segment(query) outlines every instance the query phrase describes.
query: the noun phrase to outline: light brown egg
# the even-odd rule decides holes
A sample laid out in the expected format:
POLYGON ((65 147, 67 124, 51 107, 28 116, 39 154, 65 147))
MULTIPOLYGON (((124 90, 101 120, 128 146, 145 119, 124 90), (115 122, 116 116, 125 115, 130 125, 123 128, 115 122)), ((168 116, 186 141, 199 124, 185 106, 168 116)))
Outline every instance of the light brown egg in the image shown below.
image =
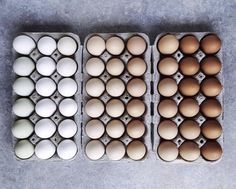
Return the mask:
POLYGON ((125 130, 125 128, 123 122, 117 119, 111 119, 113 120, 109 121, 106 127, 106 133, 112 138, 119 138, 124 134, 125 130))
POLYGON ((94 57, 92 58, 91 58, 87 61, 86 66, 86 70, 89 75, 95 77, 99 76, 104 72, 105 68, 104 62, 99 58, 95 57, 94 57))
POLYGON ((221 147, 219 143, 215 141, 207 141, 203 146, 201 149, 201 153, 203 157, 207 160, 211 161, 215 161, 221 158, 223 152, 221 147))
POLYGON ((208 120, 203 123, 201 127, 202 133, 207 139, 216 139, 220 137, 222 133, 222 128, 220 124, 217 120, 215 120, 211 119, 213 120, 208 120))
POLYGON ((164 99, 166 100, 162 100, 159 104, 158 107, 158 111, 161 116, 165 118, 170 118, 174 117, 177 113, 178 109, 177 105, 175 101, 170 99, 164 99))
POLYGON ((178 63, 176 59, 171 57, 165 57, 167 58, 163 58, 158 64, 158 69, 161 74, 168 76, 170 76, 176 73, 178 69, 178 63))
POLYGON ((141 117, 145 112, 146 107, 145 106, 144 102, 138 99, 133 99, 129 101, 126 108, 127 108, 127 111, 130 116, 135 117, 141 117))
POLYGON ((174 139, 177 135, 178 133, 178 129, 176 123, 170 120, 164 120, 159 124, 158 129, 158 133, 160 136, 162 138, 166 140, 170 140, 174 139))
POLYGON ((181 59, 179 64, 179 68, 182 74, 188 76, 192 76, 196 74, 199 70, 200 69, 200 65, 197 59, 193 57, 186 57, 181 59))
POLYGON ((169 97, 174 95, 177 92, 178 88, 177 84, 175 80, 171 78, 165 78, 161 80, 158 85, 158 90, 161 95, 165 97, 169 97))
POLYGON ((182 94, 185 96, 192 96, 196 95, 199 91, 200 89, 200 85, 198 81, 199 80, 197 80, 194 78, 185 78, 181 80, 179 84, 179 90, 181 93, 182 94))
POLYGON ((104 52, 105 48, 105 42, 103 38, 97 35, 93 35, 95 36, 90 37, 87 42, 86 47, 87 49, 90 54, 95 56, 99 56, 104 52))
POLYGON ((111 99, 106 105, 106 111, 108 115, 115 118, 119 117, 124 113, 125 109, 124 105, 122 101, 118 99, 111 99))
POLYGON ((146 91, 147 87, 145 82, 141 79, 137 78, 133 78, 135 79, 130 80, 127 85, 127 90, 130 95, 134 97, 140 97, 144 95, 146 91))
POLYGON ((222 89, 222 86, 218 79, 214 78, 208 78, 204 80, 201 84, 201 90, 205 96, 211 97, 215 97, 215 96, 219 95, 222 89))
POLYGON ((160 52, 160 53, 165 54, 172 54, 177 51, 177 50, 179 46, 179 42, 175 35, 169 34, 167 34, 160 38, 158 42, 157 47, 160 52))
POLYGON ((138 57, 134 57, 136 58, 132 58, 128 61, 127 68, 128 71, 131 75, 136 76, 141 76, 146 72, 147 66, 144 60, 138 57))
POLYGON ((145 132, 145 127, 144 123, 137 119, 133 119, 135 120, 130 121, 127 126, 126 130, 128 135, 132 138, 136 138, 135 139, 139 138, 143 136, 145 132))
POLYGON ((121 160, 124 156, 126 151, 125 146, 121 141, 117 140, 112 140, 111 143, 110 141, 106 147, 106 154, 110 160, 116 160, 114 161, 121 160))
POLYGON ((201 70, 207 75, 215 75, 219 73, 220 71, 222 66, 220 61, 217 57, 213 56, 209 56, 211 57, 207 57, 202 60, 200 66, 201 64, 201 70))
POLYGON ((205 52, 203 53, 210 54, 214 54, 218 52, 220 50, 221 46, 221 41, 217 35, 213 34, 208 34, 210 35, 207 35, 202 39, 200 43, 201 47, 201 49, 205 52))
POLYGON ((128 144, 127 149, 127 153, 128 157, 134 160, 139 160, 143 159, 146 153, 146 147, 143 142, 142 142, 138 140, 134 140, 128 144))
POLYGON ((105 132, 105 128, 103 122, 102 122, 98 119, 93 119, 91 120, 87 123, 85 127, 85 131, 88 137, 92 138, 93 139, 97 139, 101 137, 104 133, 105 132))
POLYGON ((170 162, 170 161, 174 161, 178 156, 179 152, 177 145, 174 142, 170 141, 165 141, 161 142, 157 150, 157 152, 159 156, 162 160, 170 162))
POLYGON ((123 51, 125 46, 123 41, 120 37, 116 36, 112 36, 114 37, 110 37, 106 42, 106 49, 110 54, 115 55, 120 55, 123 51))
POLYGON ((183 53, 188 54, 192 54, 196 52, 199 48, 200 45, 198 40, 195 36, 191 35, 187 35, 183 37, 180 41, 180 48, 183 53))
POLYGON ((134 36, 128 39, 127 46, 127 50, 133 55, 140 55, 144 53, 147 47, 146 41, 145 41, 143 37, 137 35, 135 36, 134 36))
POLYGON ((115 78, 113 78, 109 80, 106 85, 106 90, 109 95, 113 97, 117 97, 121 96, 124 92, 125 91, 125 87, 124 83, 121 79, 115 78))
POLYGON ((118 76, 122 74, 124 70, 125 67, 124 64, 121 59, 117 58, 112 58, 110 59, 109 59, 106 65, 106 69, 109 74, 113 76, 118 76))
POLYGON ((206 116, 210 118, 214 118, 217 117, 221 114, 222 108, 220 103, 215 99, 208 99, 204 101, 201 105, 201 112, 206 116))
POLYGON ((85 111, 88 116, 93 118, 97 118, 103 114, 105 107, 104 109, 104 105, 102 101, 98 99, 94 98, 92 99, 91 99, 86 103, 85 107, 85 111))
POLYGON ((101 79, 97 78, 91 78, 93 79, 89 79, 86 83, 85 89, 88 95, 89 95, 93 97, 98 97, 102 95, 102 94, 105 90, 105 85, 101 79))
POLYGON ((199 137, 201 130, 197 122, 192 120, 187 120, 183 121, 180 125, 179 129, 180 133, 185 139, 189 140, 193 140, 197 138, 198 137, 199 137))
POLYGON ((185 98, 187 99, 183 99, 180 103, 179 106, 179 110, 182 115, 186 117, 193 117, 197 115, 199 111, 199 109, 200 109, 197 101, 191 98, 185 98))
POLYGON ((189 141, 185 141, 179 148, 180 155, 184 160, 189 161, 194 161, 198 159, 200 155, 200 150, 198 146, 195 142, 189 141))

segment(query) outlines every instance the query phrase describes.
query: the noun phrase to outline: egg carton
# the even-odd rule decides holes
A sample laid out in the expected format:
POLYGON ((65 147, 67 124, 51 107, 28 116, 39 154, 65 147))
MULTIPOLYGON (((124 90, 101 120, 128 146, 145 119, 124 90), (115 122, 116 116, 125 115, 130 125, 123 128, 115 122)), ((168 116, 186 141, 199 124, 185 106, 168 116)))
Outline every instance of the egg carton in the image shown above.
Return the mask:
MULTIPOLYGON (((28 36, 32 38, 36 43, 42 36, 48 36, 52 37, 57 41, 62 37, 66 36, 70 36, 76 41, 79 48, 77 50, 74 54, 70 56, 66 56, 62 54, 56 49, 50 57, 57 63, 61 58, 67 57, 71 58, 77 62, 77 70, 75 74, 71 78, 75 80, 78 86, 77 93, 72 97, 68 97, 74 99, 78 105, 78 109, 76 114, 72 117, 67 117, 75 121, 77 125, 77 132, 74 137, 70 138, 72 140, 76 143, 77 147, 77 154, 70 160, 75 159, 81 155, 81 119, 82 121, 81 114, 81 82, 82 78, 81 74, 82 48, 81 43, 79 38, 76 34, 70 33, 37 33, 25 32, 21 33, 28 36)), ((59 113, 58 106, 61 100, 66 99, 56 90, 50 97, 46 97, 53 100, 57 106, 56 112, 49 118, 58 126, 60 122, 68 118, 59 113)), ((45 56, 38 51, 37 46, 28 56, 28 57, 32 59, 35 64, 38 59, 45 56)), ((60 136, 57 129, 55 133, 52 137, 48 138, 54 143, 56 147, 64 138, 60 136)), ((35 105, 40 100, 44 98, 37 93, 35 88, 33 92, 30 96, 26 97, 32 100, 35 105)), ((42 77, 47 77, 41 75, 37 72, 35 67, 35 70, 28 77, 35 83, 42 77)), ((26 139, 30 141, 34 146, 43 139, 39 137, 34 133, 26 139)), ((32 122, 34 126, 36 122, 42 118, 34 111, 29 117, 25 118, 32 122)), ((56 70, 51 76, 47 76, 54 80, 56 84, 63 78, 56 70)), ((61 161, 65 161, 58 157, 57 152, 48 160, 55 161, 59 160, 61 161)), ((23 160, 15 156, 17 160, 23 161, 28 160, 41 160, 34 155, 28 159, 23 160)), ((27 56, 28 55, 23 55, 19 54, 13 50, 14 58, 16 59, 23 56, 27 56)), ((13 90, 13 104, 16 99, 21 98, 21 96, 18 96, 13 90)), ((13 137, 13 149, 16 144, 20 139, 13 137)), ((15 121, 22 118, 17 116, 12 112, 14 122, 15 121)), ((13 78, 17 79, 19 77, 13 71, 13 78)))
MULTIPOLYGON (((153 131, 154 138, 153 145, 153 151, 158 159, 164 162, 157 154, 157 149, 160 143, 163 139, 160 138, 157 131, 158 125, 162 119, 162 118, 159 114, 157 109, 158 105, 161 100, 167 98, 160 95, 157 89, 157 86, 159 82, 163 77, 159 72, 157 68, 158 63, 164 55, 160 54, 157 48, 157 44, 159 40, 162 36, 167 33, 164 33, 157 36, 154 44, 152 48, 153 70, 153 101, 153 113, 154 111, 153 120, 153 126, 154 124, 153 131)), ((188 35, 194 35, 199 41, 205 36, 211 32, 192 32, 188 33, 183 32, 179 33, 170 33, 175 35, 179 41, 183 36, 188 35)), ((196 161, 192 162, 188 162, 179 157, 173 162, 165 162, 168 163, 197 163, 204 162, 215 163, 221 160, 221 159, 212 162, 205 160, 201 155, 196 161)), ((191 55, 196 58, 200 63, 203 58, 207 56, 200 48, 197 52, 191 55)), ((200 112, 194 118, 195 121, 199 123, 200 127, 204 122, 207 118, 200 112)), ((193 140, 197 143, 200 148, 204 145, 207 140, 201 133, 197 139, 193 140)), ((178 147, 186 140, 179 133, 176 138, 172 140, 178 147)), ((178 91, 174 96, 169 98, 174 100, 177 104, 177 105, 181 102, 184 97, 178 91)), ((171 120, 175 122, 178 127, 184 119, 184 117, 178 113, 171 120)), ((174 54, 170 55, 176 59, 178 63, 185 55, 178 49, 174 54)), ((207 76, 200 70, 198 73, 193 76, 196 79, 201 83, 207 76)), ((200 91, 196 96, 193 97, 200 105, 207 97, 203 95, 200 91)), ((178 84, 184 77, 178 70, 172 77, 178 84)), ((221 104, 223 110, 224 99, 223 97, 224 93, 223 88, 220 94, 216 98, 221 104)), ((221 83, 223 85, 223 69, 215 76, 221 83)), ((221 124, 223 129, 224 112, 222 111, 221 115, 215 119, 221 124)), ((220 144, 223 150, 223 133, 216 141, 220 144)), ((222 54, 221 49, 216 55, 222 63, 222 54)))
MULTIPOLYGON (((146 145, 146 149, 147 151, 145 157, 141 161, 149 157, 149 153, 148 153, 151 149, 151 88, 151 48, 148 36, 142 33, 95 33, 87 36, 84 43, 86 47, 86 44, 88 39, 94 35, 101 36, 105 41, 109 38, 113 36, 117 36, 121 38, 125 43, 131 36, 138 35, 144 38, 147 44, 147 48, 144 54, 141 56, 145 61, 147 65, 147 69, 145 73, 141 78, 143 78, 147 86, 147 91, 143 96, 138 98, 145 102, 146 107, 146 111, 144 115, 139 119, 145 124, 146 130, 144 136, 139 139, 146 145)), ((85 89, 86 82, 90 79, 95 77, 89 76, 85 69, 85 65, 88 59, 94 57, 88 53, 87 49, 84 46, 83 55, 83 107, 82 111, 83 113, 82 140, 82 144, 83 152, 85 157, 90 160, 86 155, 85 150, 86 145, 91 139, 87 136, 85 131, 85 127, 88 121, 92 119, 86 114, 85 109, 86 102, 93 97, 90 97, 87 93, 85 89)), ((134 56, 129 53, 126 48, 121 55, 117 56, 110 55, 106 50, 99 56, 105 64, 111 57, 119 57, 124 63, 126 65, 129 59, 134 56)), ((129 80, 134 77, 127 72, 126 67, 124 73, 118 76, 126 85, 129 80)), ((117 97, 126 105, 133 97, 129 95, 127 91, 126 90, 121 97, 117 97)), ((118 139, 127 147, 127 146, 133 139, 127 135, 126 131, 122 137, 118 139)), ((132 119, 125 110, 125 113, 121 117, 117 118, 123 122, 125 126, 129 123, 132 119)), ((105 83, 111 78, 113 77, 105 70, 99 78, 105 83)), ((110 99, 115 97, 110 97, 106 91, 98 98, 106 104, 110 99)), ((105 112, 99 119, 106 125, 112 118, 105 112)), ((112 139, 105 133, 99 140, 106 146, 112 139)), ((97 161, 109 161, 109 158, 105 155, 97 161)), ((127 155, 119 161, 134 161, 129 158, 127 155)))

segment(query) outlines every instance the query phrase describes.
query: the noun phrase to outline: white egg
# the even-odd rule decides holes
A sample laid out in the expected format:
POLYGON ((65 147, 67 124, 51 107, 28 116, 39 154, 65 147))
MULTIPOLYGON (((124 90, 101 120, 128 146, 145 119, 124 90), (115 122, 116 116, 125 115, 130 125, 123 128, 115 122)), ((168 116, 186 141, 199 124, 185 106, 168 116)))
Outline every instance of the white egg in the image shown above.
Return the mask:
POLYGON ((35 63, 32 61, 33 60, 27 57, 20 57, 16 59, 13 65, 13 69, 16 74, 20 76, 28 76, 32 73, 35 68, 35 63))
POLYGON ((36 68, 39 73, 44 76, 49 76, 53 74, 56 68, 56 64, 54 60, 52 58, 48 57, 41 57, 36 63, 36 68))
POLYGON ((19 119, 21 120, 17 120, 12 127, 12 129, 11 130, 14 137, 19 139, 23 139, 27 138, 32 134, 34 130, 32 122, 28 121, 30 120, 24 119, 19 119))
POLYGON ((61 141, 58 146, 57 149, 57 153, 60 158, 66 160, 71 159, 76 155, 77 151, 77 147, 74 141, 73 141, 69 139, 64 139, 66 140, 61 141))
POLYGON ((36 144, 35 149, 35 155, 40 159, 48 159, 52 157, 55 153, 56 149, 55 145, 49 140, 47 139, 43 140, 42 140, 36 144))
POLYGON ((51 119, 46 118, 39 120, 35 125, 35 133, 38 137, 46 139, 44 138, 50 138, 56 131, 56 126, 54 122, 51 119))
POLYGON ((69 78, 65 78, 61 80, 60 81, 58 84, 58 91, 62 96, 66 97, 70 97, 74 95, 75 95, 75 94, 77 91, 77 84, 73 79, 69 78))
POLYGON ((69 58, 65 57, 67 58, 63 58, 58 61, 57 66, 57 71, 61 76, 65 77, 69 77, 75 74, 77 70, 77 64, 73 59, 69 58))
POLYGON ((64 138, 70 138, 74 136, 76 134, 77 130, 77 126, 75 122, 73 120, 69 119, 66 119, 61 122, 60 123, 58 127, 58 131, 60 135, 64 138))
POLYGON ((67 99, 62 100, 59 105, 59 110, 62 115, 66 117, 70 117, 75 115, 78 109, 77 103, 76 103, 74 99, 69 98, 65 98, 67 99))
POLYGON ((86 91, 88 94, 89 95, 93 97, 97 97, 101 96, 105 89, 105 85, 101 79, 97 78, 93 78, 89 80, 88 80, 85 87, 86 91))
POLYGON ((19 35, 21 36, 17 36, 13 41, 13 47, 15 50, 17 52, 21 54, 27 55, 31 53, 36 46, 35 41, 30 37, 26 35, 19 35))
POLYGON ((102 115, 104 111, 105 107, 104 109, 104 105, 102 101, 98 99, 93 98, 95 99, 91 99, 86 103, 85 107, 85 111, 87 114, 89 116, 93 118, 96 118, 102 115))
POLYGON ((105 68, 104 62, 101 59, 97 58, 93 57, 95 58, 91 58, 87 61, 86 66, 86 70, 89 75, 94 76, 94 77, 99 76, 104 72, 105 68))
POLYGON ((20 96, 28 96, 33 92, 34 88, 35 88, 34 83, 32 80, 27 77, 20 77, 14 81, 13 85, 13 89, 16 94, 20 96))
POLYGON ((26 117, 30 116, 30 115, 34 110, 34 104, 30 99, 26 98, 19 98, 21 99, 17 99, 14 103, 13 106, 12 110, 13 109, 14 114, 20 117, 26 117))
POLYGON ((56 89, 56 85, 54 81, 50 78, 44 77, 46 78, 43 78, 39 79, 36 83, 36 90, 38 94, 42 96, 47 97, 51 96, 55 91, 56 89))
POLYGON ((56 110, 57 107, 55 103, 49 98, 45 98, 37 102, 35 109, 36 112, 39 116, 44 117, 49 117, 53 115, 56 110))
POLYGON ((56 49, 56 43, 55 39, 49 36, 43 36, 45 37, 41 37, 37 43, 37 47, 40 52, 41 53, 45 55, 51 55, 56 49))
POLYGON ((97 139, 101 137, 104 134, 105 130, 104 124, 98 119, 93 119, 91 120, 86 124, 85 131, 88 136, 89 137, 93 139, 97 139))
POLYGON ((68 56, 72 55, 76 52, 77 48, 77 44, 75 40, 71 37, 67 36, 60 38, 57 44, 58 51, 62 54, 68 56))
POLYGON ((106 153, 109 159, 113 160, 117 160, 115 161, 122 159, 124 156, 126 152, 125 146, 124 145, 121 141, 117 140, 114 140, 110 142, 106 147, 106 153))
POLYGON ((15 146, 15 154, 18 158, 23 159, 27 159, 31 157, 34 153, 34 147, 32 143, 31 143, 27 140, 20 140, 15 146))
POLYGON ((89 159, 93 160, 97 160, 101 158, 104 154, 105 152, 105 148, 102 142, 98 140, 92 140, 86 145, 85 150, 86 154, 89 159))

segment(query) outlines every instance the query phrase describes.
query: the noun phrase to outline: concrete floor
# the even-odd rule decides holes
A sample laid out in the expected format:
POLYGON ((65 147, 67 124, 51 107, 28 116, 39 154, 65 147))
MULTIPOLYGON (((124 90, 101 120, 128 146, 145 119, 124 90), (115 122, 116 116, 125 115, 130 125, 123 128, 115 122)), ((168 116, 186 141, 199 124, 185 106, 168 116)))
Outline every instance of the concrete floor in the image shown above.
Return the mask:
POLYGON ((179 189, 236 189, 236 165, 235 161, 236 151, 235 145, 236 141, 236 121, 235 117, 236 111, 236 54, 236 0, 223 1, 205 0, 191 1, 187 0, 171 1, 162 0, 156 1, 135 0, 131 1, 125 0, 115 1, 93 0, 57 0, 39 0, 35 1, 27 0, 0 0, 0 100, 0 189, 62 189, 66 188, 99 189, 123 188, 148 189, 156 188, 179 189), (157 33, 168 31, 210 31, 218 32, 223 41, 223 55, 225 99, 224 106, 224 155, 222 161, 216 164, 164 164, 151 158, 143 162, 97 162, 93 163, 82 159, 76 159, 75 161, 59 162, 44 161, 40 162, 20 162, 15 160, 13 155, 10 129, 11 123, 11 82, 12 58, 11 45, 13 37, 22 31, 70 31, 78 34, 83 40, 87 34, 94 32, 121 32, 138 31, 147 33, 150 37, 152 44, 157 33))

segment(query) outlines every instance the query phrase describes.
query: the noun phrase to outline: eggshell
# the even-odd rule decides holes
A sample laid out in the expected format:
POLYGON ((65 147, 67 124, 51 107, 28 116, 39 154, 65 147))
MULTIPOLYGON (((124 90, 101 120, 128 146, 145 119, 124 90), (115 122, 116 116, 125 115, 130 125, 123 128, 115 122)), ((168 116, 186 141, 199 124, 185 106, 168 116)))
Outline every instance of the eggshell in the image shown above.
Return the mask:
POLYGON ((57 48, 60 53, 67 56, 71 56, 72 55, 76 52, 77 48, 77 43, 72 37, 66 36, 61 38, 60 38, 57 44, 57 48))
POLYGON ((56 148, 54 144, 49 139, 45 139, 43 140, 42 140, 36 144, 35 149, 35 154, 39 159, 43 159, 45 160, 50 158, 55 154, 56 148))
POLYGON ((104 72, 105 68, 104 62, 101 59, 94 57, 92 58, 91 58, 87 61, 86 66, 86 70, 89 75, 92 76, 96 77, 101 75, 104 72))
POLYGON ((124 70, 125 67, 124 64, 121 59, 117 58, 112 58, 109 60, 108 61, 106 65, 106 69, 109 74, 113 76, 117 76, 121 75, 124 70))
POLYGON ((201 127, 202 133, 207 139, 216 139, 220 137, 222 133, 222 128, 220 124, 217 120, 211 119, 213 120, 208 120, 203 123, 201 127))
POLYGON ((30 99, 26 98, 19 98, 21 99, 17 99, 14 103, 12 109, 15 115, 19 116, 20 117, 27 117, 31 115, 31 114, 34 110, 34 105, 32 101, 30 99))
POLYGON ((123 122, 117 119, 114 119, 110 121, 107 124, 106 129, 106 133, 112 138, 119 138, 124 134, 125 130, 125 128, 123 122))
POLYGON ((63 140, 58 144, 57 149, 57 153, 59 157, 60 158, 66 160, 72 159, 76 154, 78 150, 76 145, 75 142, 69 139, 64 139, 66 140, 63 140))
POLYGON ((20 57, 15 60, 13 65, 13 69, 15 73, 16 74, 20 76, 28 76, 32 73, 35 68, 35 64, 32 59, 31 59, 27 57, 20 57))
POLYGON ((91 99, 86 103, 85 107, 85 111, 89 117, 96 118, 100 117, 103 113, 105 108, 104 109, 104 105, 101 100, 97 99, 93 98, 95 99, 91 99))
POLYGON ((65 78, 61 80, 60 80, 58 84, 58 91, 62 96, 66 97, 70 97, 74 96, 77 91, 77 84, 74 79, 69 78, 65 78))
POLYGON ((188 54, 192 54, 196 52, 199 48, 200 45, 198 40, 195 36, 191 35, 187 35, 183 37, 180 41, 180 48, 183 53, 188 54))
POLYGON ((50 138, 56 131, 56 129, 57 129, 55 124, 51 119, 45 118, 44 119, 40 119, 35 125, 35 133, 38 137, 46 139, 46 138, 50 138))
POLYGON ((13 89, 16 94, 20 96, 28 96, 34 91, 35 85, 34 87, 34 82, 30 79, 27 77, 20 77, 16 79, 13 84, 13 89))
POLYGON ((138 140, 134 140, 128 144, 127 149, 127 153, 128 157, 134 160, 139 160, 143 159, 146 153, 146 147, 144 143, 138 140))
POLYGON ((129 101, 126 107, 126 109, 129 115, 136 118, 139 117, 141 117, 145 112, 146 108, 144 102, 138 99, 133 99, 129 101))
POLYGON ((40 57, 36 63, 36 68, 39 74, 43 75, 44 76, 49 76, 53 74, 56 68, 56 64, 54 60, 52 58, 48 57, 41 57, 41 59, 40 57))
POLYGON ((190 98, 186 98, 182 100, 179 105, 179 110, 182 115, 186 117, 193 117, 197 115, 199 111, 200 108, 199 107, 198 102, 194 99, 190 98))
POLYGON ((161 95, 165 97, 170 97, 172 96, 177 92, 178 88, 177 84, 175 80, 171 78, 165 78, 161 80, 160 81, 158 85, 158 90, 161 95))
POLYGON ((212 97, 218 96, 221 92, 222 88, 222 86, 219 80, 215 78, 208 78, 204 80, 201 84, 201 90, 205 96, 212 97))
POLYGON ((45 77, 40 79, 36 82, 36 90, 38 94, 42 96, 47 97, 51 96, 56 90, 56 85, 54 81, 50 78, 49 77, 45 77))
POLYGON ((158 127, 158 133, 160 136, 162 138, 166 140, 170 140, 174 139, 177 135, 178 133, 178 129, 176 123, 170 120, 165 120, 161 121, 158 127))
POLYGON ((57 106, 56 106, 55 102, 54 102, 49 98, 45 98, 41 100, 37 102, 37 103, 35 107, 35 111, 39 116, 44 117, 49 117, 53 115, 56 110, 57 106))
POLYGON ((160 115, 165 118, 170 118, 174 117, 177 113, 178 110, 176 102, 170 99, 166 99, 164 100, 163 100, 159 103, 158 108, 157 108, 160 115))
POLYGON ((200 65, 198 61, 195 57, 185 57, 181 59, 179 65, 179 69, 183 75, 189 76, 193 76, 193 75, 197 74, 198 70, 199 72, 200 66, 200 65))
POLYGON ((201 47, 202 50, 207 54, 214 54, 218 52, 220 50, 221 46, 221 41, 219 37, 217 35, 213 34, 208 34, 210 35, 207 35, 202 39, 200 43, 201 47))
POLYGON ((57 68, 56 68, 58 73, 62 76, 65 77, 70 77, 74 75, 76 73, 77 69, 77 62, 74 60, 70 58, 67 57, 65 58, 60 59, 57 63, 57 68))
POLYGON ((88 137, 90 137, 92 139, 97 139, 99 138, 104 134, 105 130, 104 124, 98 119, 93 119, 91 120, 87 123, 85 127, 85 131, 88 137))
POLYGON ((34 41, 32 38, 26 35, 20 35, 16 37, 13 41, 13 47, 17 53, 24 54, 22 55, 27 55, 31 53, 36 46, 36 45, 34 41))
POLYGON ((220 159, 222 155, 223 152, 221 147, 219 143, 216 141, 207 141, 203 146, 201 149, 201 153, 204 158, 209 161, 216 161, 220 159))
POLYGON ((105 152, 105 148, 103 144, 103 143, 98 140, 92 140, 89 142, 88 143, 85 148, 85 152, 88 158, 92 160, 97 160, 101 158, 103 157, 101 156, 103 156, 105 152))
POLYGON ((179 148, 179 153, 182 158, 187 161, 191 161, 190 162, 194 161, 198 159, 200 155, 200 150, 198 146, 195 142, 189 141, 185 141, 179 148))
POLYGON ((134 97, 140 97, 144 95, 147 89, 146 83, 141 79, 137 78, 133 78, 135 79, 131 79, 128 83, 127 86, 127 90, 130 95, 134 97))
POLYGON ((134 119, 128 123, 126 130, 128 135, 132 138, 136 139, 142 137, 145 133, 145 127, 144 123, 137 119, 134 119))
POLYGON ((168 57, 161 59, 161 60, 158 64, 158 69, 161 74, 168 76, 170 76, 176 73, 178 69, 179 66, 176 59, 172 57, 168 57))
POLYGON ((15 138, 22 139, 28 138, 33 132, 34 130, 32 122, 28 121, 30 120, 25 119, 21 119, 16 121, 15 122, 12 127, 11 132, 12 130, 12 134, 15 138))
POLYGON ((147 47, 146 41, 140 36, 136 35, 138 36, 134 36, 128 39, 127 44, 127 50, 133 55, 140 55, 144 53, 147 47))
POLYGON ((70 138, 74 136, 76 134, 77 130, 77 124, 75 123, 76 122, 70 119, 64 119, 58 126, 58 132, 60 135, 61 136, 64 138, 70 138))
POLYGON ((208 56, 202 60, 201 63, 201 70, 207 75, 215 75, 219 73, 222 67, 220 60, 215 56, 208 56))
POLYGON ((108 115, 115 118, 119 117, 123 114, 125 109, 124 105, 122 101, 118 99, 113 99, 109 101, 106 105, 106 111, 108 115))
POLYGON ((125 146, 124 145, 121 141, 117 140, 112 140, 106 147, 106 153, 107 157, 111 160, 117 160, 115 161, 122 159, 124 156, 126 152, 125 146))
POLYGON ((114 36, 112 37, 110 37, 106 42, 106 49, 110 54, 114 55, 118 55, 122 53, 124 49, 125 46, 123 41, 120 37, 114 36))
POLYGON ((200 88, 200 84, 199 84, 198 80, 197 80, 194 78, 185 78, 181 80, 179 84, 179 89, 180 93, 184 95, 185 96, 193 96, 197 94, 199 92, 200 88))
POLYGON ((105 48, 105 42, 103 38, 99 36, 95 36, 97 35, 90 37, 87 42, 86 45, 86 47, 88 51, 91 55, 98 56, 102 54, 104 52, 105 48))
POLYGON ((179 46, 179 42, 175 35, 169 34, 165 34, 167 35, 162 36, 159 40, 157 44, 157 47, 160 52, 160 53, 165 54, 173 54, 176 50, 177 52, 177 50, 179 46))
POLYGON ((121 96, 124 92, 125 91, 125 87, 124 82, 120 79, 116 78, 112 78, 114 79, 110 79, 107 83, 106 86, 106 90, 109 95, 113 97, 117 97, 121 96))
POLYGON ((41 37, 37 43, 37 47, 40 53, 42 53, 44 55, 51 55, 56 49, 56 43, 55 39, 49 36, 45 36, 41 37))
POLYGON ((105 85, 101 79, 97 78, 91 78, 93 79, 89 79, 87 82, 85 87, 86 91, 88 94, 89 95, 93 97, 98 97, 102 95, 105 90, 105 85))
POLYGON ((128 62, 127 67, 128 72, 132 75, 135 76, 139 77, 137 76, 141 76, 146 72, 147 66, 144 60, 138 57, 133 57, 135 58, 131 58, 128 62))
POLYGON ((222 108, 220 103, 215 99, 209 99, 205 100, 203 103, 202 101, 201 108, 201 112, 206 116, 210 118, 214 118, 219 116, 221 114, 222 108))
POLYGON ((185 139, 189 140, 193 140, 197 138, 198 137, 199 137, 201 130, 197 122, 193 120, 185 120, 180 124, 179 129, 180 133, 185 139))
POLYGON ((70 98, 66 98, 62 100, 59 105, 59 110, 62 115, 66 117, 70 117, 75 115, 78 109, 78 107, 77 103, 74 99, 70 98))
POLYGON ((27 159, 31 157, 34 153, 34 147, 32 143, 31 143, 27 140, 20 140, 16 143, 15 148, 15 154, 18 158, 23 159, 27 159))
POLYGON ((174 161, 178 156, 179 152, 177 145, 174 142, 170 141, 165 141, 161 142, 157 150, 157 152, 159 156, 162 160, 170 162, 170 161, 174 161))

